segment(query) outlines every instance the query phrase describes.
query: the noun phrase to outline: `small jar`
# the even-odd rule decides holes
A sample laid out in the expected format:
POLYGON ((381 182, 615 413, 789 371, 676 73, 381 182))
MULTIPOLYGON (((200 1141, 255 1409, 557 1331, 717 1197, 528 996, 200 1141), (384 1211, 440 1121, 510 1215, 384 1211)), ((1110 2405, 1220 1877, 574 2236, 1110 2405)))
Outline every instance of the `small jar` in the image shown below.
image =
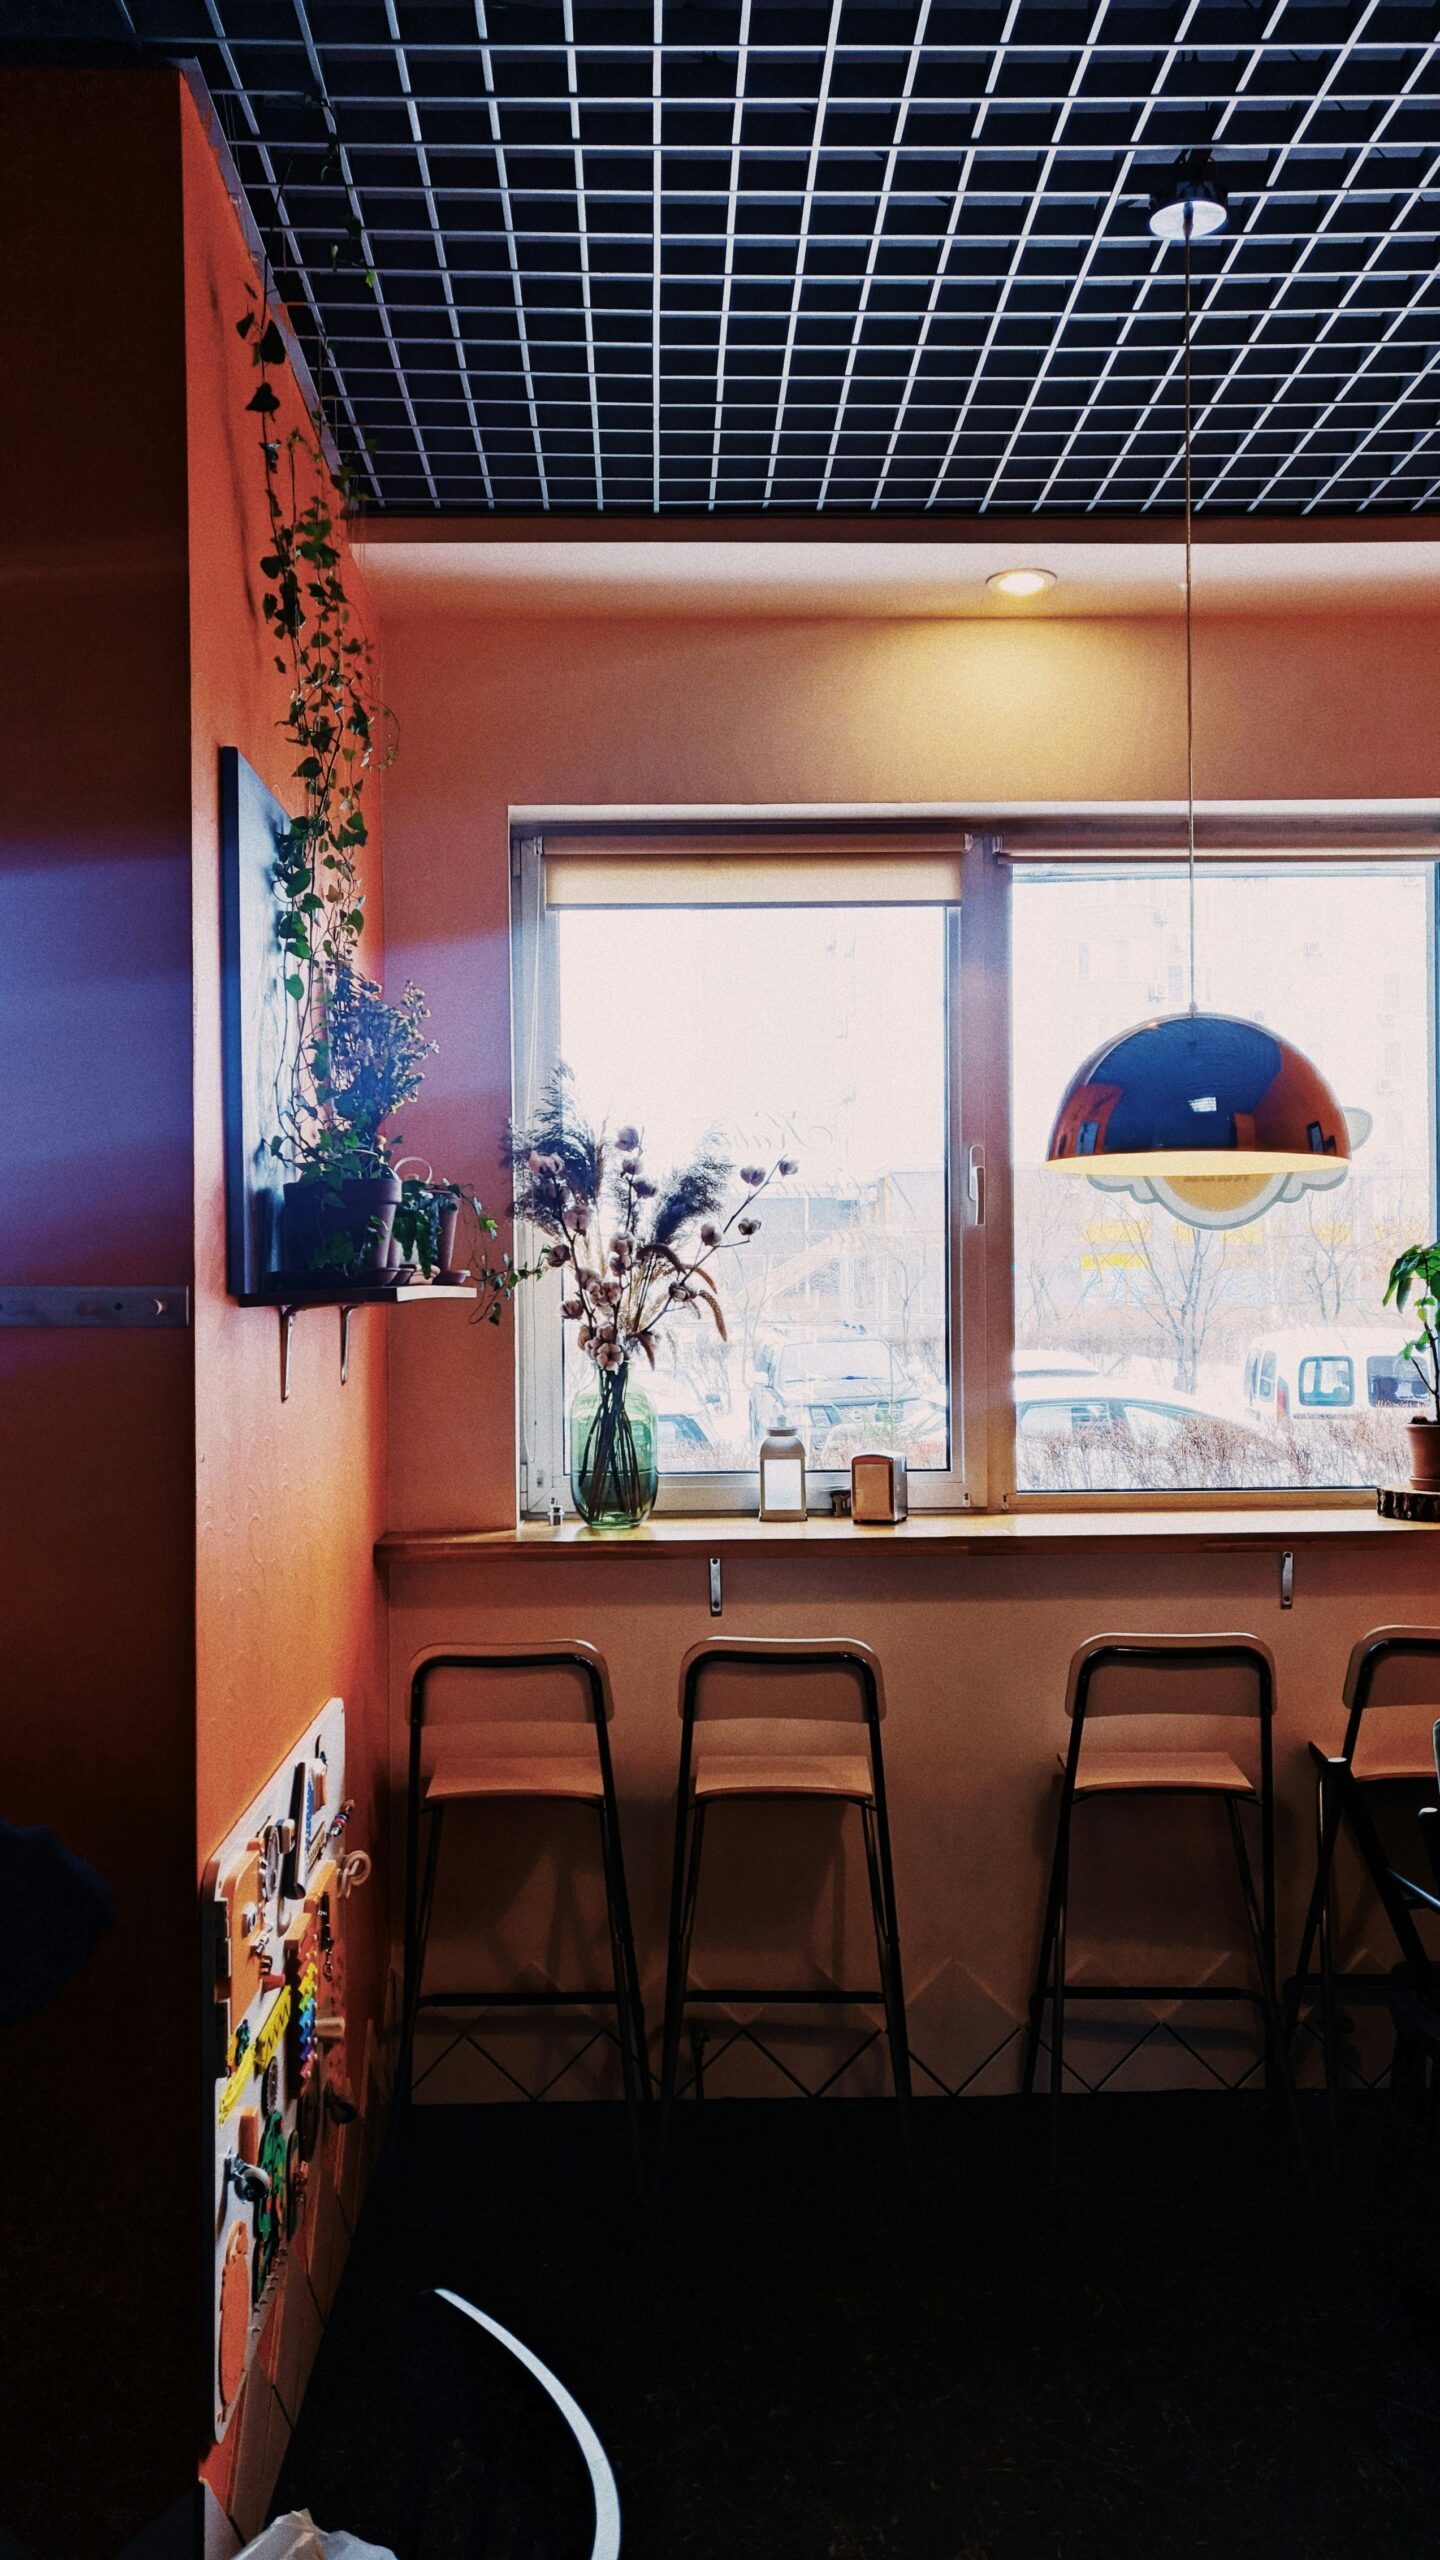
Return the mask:
POLYGON ((758 1516, 765 1520, 803 1520, 806 1516, 806 1476, 804 1444, 796 1427, 782 1423, 771 1428, 762 1441, 759 1456, 760 1499, 758 1516))

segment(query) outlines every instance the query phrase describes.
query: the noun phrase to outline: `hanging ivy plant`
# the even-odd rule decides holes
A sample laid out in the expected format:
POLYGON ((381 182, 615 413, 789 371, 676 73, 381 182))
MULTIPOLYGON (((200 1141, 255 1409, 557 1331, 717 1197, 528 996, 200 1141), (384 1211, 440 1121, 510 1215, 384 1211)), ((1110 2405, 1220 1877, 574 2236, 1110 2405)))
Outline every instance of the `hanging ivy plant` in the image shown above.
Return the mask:
MULTIPOLYGON (((359 475, 343 463, 331 469, 318 423, 275 433, 281 402, 269 374, 286 362, 285 340, 269 311, 268 290, 235 325, 260 377, 245 410, 259 421, 269 539, 261 560, 261 609, 274 646, 274 668, 289 686, 281 727, 294 751, 301 810, 279 835, 272 877, 277 904, 276 932, 293 1026, 276 1083, 276 1125, 270 1152, 296 1175, 321 1184, 338 1207, 347 1180, 388 1168, 401 1139, 385 1122, 418 1091, 433 1044, 423 1038, 424 998, 410 985, 398 1007, 362 972, 357 958, 367 915, 362 861, 368 838, 364 796, 369 775, 394 758, 394 721, 375 696, 373 646, 346 592, 340 522, 359 475)), ((405 1181, 395 1227, 405 1253, 429 1278, 438 1270, 441 1224, 450 1210, 466 1213, 473 1227, 471 1269, 480 1294, 476 1317, 497 1324, 520 1281, 533 1275, 504 1254, 492 1264, 487 1246, 497 1229, 467 1181, 405 1181)), ((349 1261, 352 1242, 342 1233, 320 1248, 325 1261, 349 1261)))
POLYGON ((278 842, 274 881, 278 907, 277 938, 286 965, 285 986, 298 1015, 292 1071, 280 1096, 276 1152, 299 1168, 309 1155, 323 1114, 325 990, 353 976, 366 917, 362 857, 369 837, 364 804, 367 777, 393 756, 393 743, 380 743, 391 721, 375 698, 373 647, 346 592, 339 518, 355 476, 344 467, 332 475, 318 427, 293 428, 282 438, 272 431, 281 405, 269 372, 285 362, 285 340, 258 300, 236 325, 261 376, 246 409, 259 420, 269 541, 261 560, 261 609, 273 641, 275 670, 288 680, 288 700, 282 726, 293 750, 302 806, 278 842))

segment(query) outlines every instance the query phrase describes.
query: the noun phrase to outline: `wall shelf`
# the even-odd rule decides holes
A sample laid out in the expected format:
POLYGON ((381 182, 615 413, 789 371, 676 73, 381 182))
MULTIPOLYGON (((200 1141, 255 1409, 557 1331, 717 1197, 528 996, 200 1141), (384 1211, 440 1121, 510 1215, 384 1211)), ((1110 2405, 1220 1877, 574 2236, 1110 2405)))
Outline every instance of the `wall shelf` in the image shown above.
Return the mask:
POLYGON ((340 1319, 340 1384, 348 1383, 350 1320, 355 1308, 367 1306, 403 1306, 442 1301, 476 1300, 479 1286, 425 1281, 341 1285, 327 1279, 312 1286, 296 1281, 241 1295, 237 1302, 243 1306, 273 1308, 280 1323, 280 1401, 289 1400, 291 1334, 296 1314, 310 1308, 338 1308, 340 1319))

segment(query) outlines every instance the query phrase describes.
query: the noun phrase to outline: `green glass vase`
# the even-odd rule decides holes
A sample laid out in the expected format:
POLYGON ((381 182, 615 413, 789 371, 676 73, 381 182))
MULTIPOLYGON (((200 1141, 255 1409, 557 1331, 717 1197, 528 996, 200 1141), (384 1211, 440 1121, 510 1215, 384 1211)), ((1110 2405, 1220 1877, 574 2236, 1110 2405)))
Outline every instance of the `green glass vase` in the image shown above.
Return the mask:
POLYGON ((589 1361, 572 1402, 569 1419, 569 1472, 573 1505, 591 1527, 623 1528, 638 1526, 652 1511, 658 1490, 657 1438, 653 1405, 628 1361, 616 1370, 603 1370, 589 1361))

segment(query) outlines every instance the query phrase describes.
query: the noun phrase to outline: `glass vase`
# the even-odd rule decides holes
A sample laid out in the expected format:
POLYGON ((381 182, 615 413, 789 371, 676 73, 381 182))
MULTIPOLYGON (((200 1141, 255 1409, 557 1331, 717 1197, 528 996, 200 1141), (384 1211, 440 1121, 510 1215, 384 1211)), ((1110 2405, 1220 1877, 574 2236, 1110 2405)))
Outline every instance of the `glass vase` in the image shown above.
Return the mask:
POLYGON ((656 1427, 652 1402, 628 1361, 616 1370, 603 1370, 587 1360, 586 1371, 571 1403, 569 1421, 569 1472, 573 1505, 591 1527, 623 1528, 638 1526, 652 1511, 658 1490, 656 1427))

